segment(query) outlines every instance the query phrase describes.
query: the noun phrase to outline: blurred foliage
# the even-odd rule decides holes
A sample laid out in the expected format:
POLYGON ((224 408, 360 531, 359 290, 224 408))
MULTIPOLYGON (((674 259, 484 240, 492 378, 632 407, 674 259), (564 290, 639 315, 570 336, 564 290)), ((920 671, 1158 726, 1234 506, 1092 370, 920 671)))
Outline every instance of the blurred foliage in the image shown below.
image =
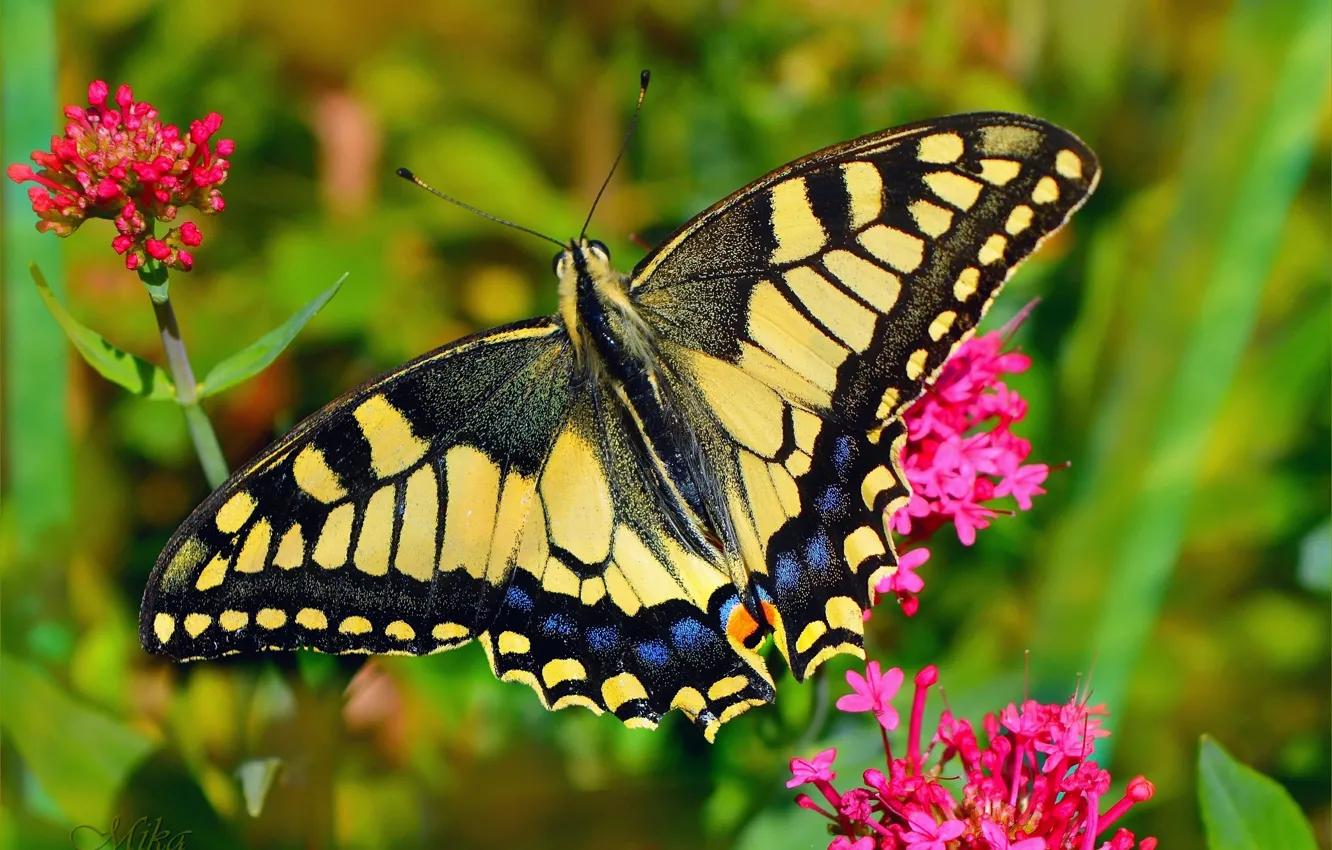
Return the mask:
MULTIPOLYGON (((1147 774, 1158 793, 1125 824, 1174 848, 1203 846, 1194 768, 1203 732, 1289 789, 1329 846, 1329 532, 1332 426, 1328 25, 1324 0, 832 2, 488 2, 56 2, 52 42, 29 2, 5 0, 5 162, 43 144, 92 78, 127 82, 177 124, 216 109, 236 144, 224 215, 206 220, 196 268, 172 287, 183 334, 199 374, 272 329, 347 271, 348 283, 269 369, 206 402, 230 461, 237 466, 305 415, 366 378, 467 332, 555 308, 548 246, 436 200, 393 176, 397 165, 490 212, 561 237, 576 232, 619 143, 641 67, 655 74, 640 128, 593 224, 625 269, 641 256, 630 234, 654 241, 714 201, 781 163, 836 141, 922 117, 980 108, 1029 111, 1075 130, 1101 155, 1106 177, 1090 206, 1011 283, 989 322, 996 327, 1036 296, 1043 301, 1016 339, 1036 365, 1013 384, 1032 401, 1026 429, 1039 460, 1072 460, 1031 513, 999 522, 970 549, 937 542, 919 615, 911 622, 886 609, 871 620, 870 653, 891 665, 940 664, 954 710, 979 714, 1031 693, 1060 698, 1095 661, 1107 670, 1117 780, 1147 774), (57 68, 57 97, 42 95, 41 69, 57 68)), ((134 627, 146 575, 171 531, 207 493, 177 409, 123 393, 67 353, 25 270, 37 258, 76 319, 134 354, 161 363, 156 326, 140 283, 109 250, 109 224, 62 242, 36 237, 21 194, 5 186, 5 446, 0 681, 0 845, 68 848, 71 827, 158 818, 189 847, 818 847, 819 819, 790 804, 785 761, 832 743, 851 761, 879 746, 873 727, 828 710, 849 662, 831 664, 814 683, 779 682, 778 703, 729 724, 711 748, 675 713, 652 735, 577 711, 545 714, 526 689, 494 682, 478 649, 423 659, 333 659, 300 654, 171 668, 141 652, 134 627)))

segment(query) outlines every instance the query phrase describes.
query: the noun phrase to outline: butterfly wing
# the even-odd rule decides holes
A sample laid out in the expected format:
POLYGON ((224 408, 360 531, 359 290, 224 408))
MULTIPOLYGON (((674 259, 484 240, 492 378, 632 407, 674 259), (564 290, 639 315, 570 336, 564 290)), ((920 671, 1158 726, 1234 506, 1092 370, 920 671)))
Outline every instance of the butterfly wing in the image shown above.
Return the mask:
POLYGON ((777 170, 711 208, 677 232, 633 272, 630 294, 653 329, 680 393, 697 392, 699 415, 711 415, 729 439, 708 444, 709 458, 727 494, 752 582, 764 599, 767 623, 799 679, 837 652, 861 653, 861 610, 868 605, 869 589, 897 563, 881 517, 910 496, 898 463, 905 434, 898 420, 951 353, 972 332, 1013 270, 1086 201, 1100 177, 1095 155, 1072 134, 1038 119, 999 113, 951 116, 875 134, 824 150, 777 170))
POLYGON ((498 678, 529 684, 549 709, 576 705, 610 711, 630 725, 653 725, 667 709, 682 708, 711 738, 723 719, 773 697, 763 660, 716 625, 734 589, 726 572, 685 551, 642 483, 630 432, 608 400, 610 388, 577 377, 566 334, 553 320, 543 319, 493 331, 440 349, 328 405, 237 473, 195 511, 170 540, 150 578, 141 609, 140 638, 146 649, 183 661, 263 649, 312 648, 331 653, 429 654, 480 640, 498 678))

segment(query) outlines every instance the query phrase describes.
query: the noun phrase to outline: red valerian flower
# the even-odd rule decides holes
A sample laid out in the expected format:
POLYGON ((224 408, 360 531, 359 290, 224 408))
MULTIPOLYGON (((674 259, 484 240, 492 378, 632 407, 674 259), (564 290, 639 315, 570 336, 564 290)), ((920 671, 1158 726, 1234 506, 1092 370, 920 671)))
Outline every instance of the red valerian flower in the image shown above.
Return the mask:
MULTIPOLYGON (((827 818, 834 837, 828 850, 1134 850, 1156 850, 1154 838, 1139 839, 1123 827, 1105 835, 1132 806, 1151 798, 1155 788, 1143 776, 1130 780, 1124 797, 1102 811, 1101 800, 1109 793, 1111 775, 1091 759, 1096 739, 1110 734, 1100 726, 1104 708, 1090 706, 1077 693, 1065 704, 1042 704, 1030 699, 983 718, 981 738, 969 722, 944 711, 933 734, 923 740, 924 714, 929 690, 938 682, 937 669, 930 665, 916 674, 906 757, 895 758, 883 737, 888 771, 865 770, 862 787, 840 792, 833 786, 835 750, 826 750, 810 762, 793 759, 791 788, 805 781, 813 782, 831 806, 827 809, 801 794, 796 803, 827 818)), ((903 678, 897 667, 880 676, 874 662, 869 676, 851 681, 856 693, 841 700, 866 701, 870 682, 903 678)))
POLYGON ((1013 434, 1011 428, 1026 416, 1027 402, 1000 379, 1004 375, 1028 370, 1031 358, 1018 352, 1002 351, 1009 328, 968 339, 948 360, 934 383, 902 416, 909 433, 901 465, 913 492, 911 499, 887 520, 892 531, 911 548, 899 553, 898 572, 880 582, 875 590, 878 595, 894 594, 907 616, 915 615, 924 580, 914 572, 930 555, 919 543, 950 522, 963 545, 973 545, 978 530, 985 529, 996 514, 1012 512, 994 505, 992 500, 1011 497, 1019 510, 1030 510, 1033 497, 1042 494, 1050 466, 1025 462, 1031 451, 1031 443, 1013 434))
POLYGON ((226 207, 219 188, 226 179, 235 143, 226 138, 210 144, 224 120, 215 112, 191 123, 184 134, 174 125, 160 123, 157 110, 148 102, 135 102, 129 85, 120 85, 111 104, 108 85, 99 79, 88 86, 89 107, 67 106, 65 135, 52 137, 51 151, 34 151, 31 157, 39 169, 19 163, 8 166, 7 175, 16 182, 35 182, 28 192, 39 230, 67 237, 89 218, 112 219, 118 233, 111 243, 117 254, 125 255, 127 268, 137 270, 150 260, 187 272, 195 261, 189 249, 200 246, 203 236, 191 221, 170 229, 162 239, 154 238, 154 221, 173 222, 180 207, 191 206, 210 216, 226 207))

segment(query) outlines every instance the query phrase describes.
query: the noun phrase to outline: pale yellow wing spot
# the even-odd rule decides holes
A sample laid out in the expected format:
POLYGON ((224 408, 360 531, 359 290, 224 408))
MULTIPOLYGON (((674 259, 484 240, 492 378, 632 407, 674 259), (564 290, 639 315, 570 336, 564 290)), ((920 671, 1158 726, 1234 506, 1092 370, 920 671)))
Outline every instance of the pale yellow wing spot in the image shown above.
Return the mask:
POLYGON ((980 164, 982 169, 980 175, 982 179, 994 185, 1003 186, 1016 177, 1021 172, 1021 166, 1019 162, 1005 159, 981 159, 980 164))
POLYGON ((951 328, 957 317, 956 311, 946 310, 939 314, 932 322, 927 332, 933 341, 940 341, 943 337, 951 328))
POLYGON ((968 300, 977 290, 979 286, 980 276, 979 270, 973 267, 968 267, 961 271, 954 285, 954 296, 960 303, 968 300))
POLYGON ((607 679, 602 686, 603 701, 610 711, 614 712, 626 702, 636 699, 646 699, 647 693, 640 680, 631 673, 625 672, 607 679))
POLYGON ((823 263, 839 282, 863 301, 879 312, 885 314, 889 313, 896 303, 901 291, 901 281, 896 275, 876 264, 847 251, 835 250, 824 255, 823 263))
POLYGON ((447 622, 438 624, 434 626, 431 632, 431 636, 437 640, 442 641, 451 641, 467 637, 470 632, 467 627, 456 623, 447 622))
POLYGON ((904 273, 914 272, 923 263, 925 243, 920 238, 889 226, 880 224, 866 230, 857 238, 861 245, 878 259, 888 265, 904 273))
POLYGON ((344 634, 357 635, 369 633, 372 629, 372 625, 368 619, 362 616, 356 615, 344 618, 341 622, 338 628, 339 632, 344 634))
POLYGON ((1005 230, 1010 235, 1017 235, 1029 227, 1033 219, 1033 211, 1031 207, 1024 204, 1015 207, 1010 214, 1005 224, 1005 230))
POLYGON ((191 638, 196 638, 212 624, 213 619, 210 615, 199 613, 191 613, 185 617, 184 622, 185 631, 189 634, 191 638))
POLYGON ((367 505, 353 559, 355 566, 361 571, 374 576, 387 575, 394 528, 394 516, 396 489, 394 485, 390 484, 378 489, 371 497, 367 505))
POLYGON ((858 572, 861 566, 868 558, 885 555, 886 551, 881 537, 871 526, 862 526, 845 537, 843 549, 846 560, 854 572, 858 572))
POLYGON ((527 654, 530 650, 530 640, 524 635, 510 631, 504 631, 499 637, 497 644, 498 651, 502 654, 527 654))
POLYGON ((919 161, 937 164, 944 164, 956 162, 964 153, 964 144, 962 138, 956 133, 949 132, 935 134, 921 138, 918 143, 917 157, 919 161))
POLYGON ((685 685, 678 690, 670 705, 671 709, 679 709, 692 719, 706 708, 707 704, 702 694, 695 688, 685 685))
POLYGON ((205 591, 221 585, 224 580, 231 561, 219 553, 214 556, 200 573, 196 582, 196 590, 205 591))
POLYGON ((705 610, 714 592, 719 588, 730 583, 730 578, 725 574, 691 553, 687 552, 672 537, 666 537, 659 541, 665 552, 669 566, 678 582, 684 589, 685 593, 696 605, 705 610))
POLYGON ((435 571, 438 539, 438 483, 432 464, 425 464, 407 479, 404 497, 405 506, 397 550, 394 556, 394 570, 422 581, 429 581, 435 571))
POLYGON ((577 694, 568 694, 554 701, 551 706, 551 711, 556 711, 575 706, 586 708, 593 712, 593 714, 599 716, 605 713, 603 709, 591 699, 583 695, 577 694))
POLYGON ((880 494, 894 485, 895 480, 891 472, 886 466, 880 465, 871 470, 862 481, 861 490, 862 500, 868 510, 874 510, 875 502, 880 494))
POLYGON ((1032 200, 1038 204, 1044 204, 1051 203, 1058 200, 1059 196, 1059 188, 1057 183, 1051 176, 1043 176, 1037 183, 1032 192, 1032 200))
POLYGON ((307 629, 316 631, 327 629, 328 625, 327 615, 322 611, 312 608, 303 608, 297 614, 294 621, 299 625, 307 629))
POLYGON ((777 184, 770 189, 772 233, 777 244, 770 257, 770 261, 775 264, 784 264, 796 261, 812 255, 823 247, 827 240, 827 234, 807 198, 807 188, 803 178, 793 178, 777 184))
POLYGON ((298 487, 312 497, 326 504, 330 504, 346 497, 347 493, 336 474, 329 466, 321 450, 313 446, 307 446, 297 454, 293 464, 293 474, 298 487))
POLYGON ((174 633, 176 625, 175 618, 169 614, 159 613, 154 616, 154 632, 160 643, 164 644, 168 642, 174 633))
POLYGON ((942 171, 925 175, 924 182, 936 196, 960 210, 969 210, 978 200, 982 187, 981 183, 954 172, 942 171))
POLYGON ((388 637, 401 641, 409 641, 415 638, 415 630, 411 625, 401 620, 396 620, 386 625, 384 631, 388 637))
POLYGON ((599 577, 585 579, 582 583, 579 597, 582 603, 589 606, 595 605, 605 596, 607 591, 605 581, 599 577))
POLYGON ((245 612, 234 610, 226 610, 221 613, 218 619, 219 624, 224 631, 231 632, 237 631, 245 627, 249 621, 249 614, 245 612))
POLYGON ((439 569, 446 572, 461 568, 476 579, 485 575, 489 549, 499 497, 500 467, 484 453, 471 445, 457 445, 450 448, 445 456, 447 491, 444 532, 445 538, 440 552, 439 569))
POLYGON ((371 466, 379 478, 391 476, 404 471, 414 465, 423 457, 429 446, 427 441, 414 436, 411 425, 404 414, 390 403, 381 393, 366 400, 355 409, 353 414, 371 450, 371 466))
POLYGON ((552 688, 565 681, 579 681, 588 678, 583 664, 576 659, 555 659, 545 664, 542 669, 542 678, 547 688, 552 688))
POLYGON ((708 698, 713 701, 718 701, 742 691, 748 683, 748 678, 742 675, 735 675, 718 680, 712 684, 708 691, 708 698))
POLYGON ((924 200, 919 200, 910 204, 908 209, 919 230, 929 236, 937 238, 947 232, 952 225, 953 217, 953 212, 945 208, 924 200))
POLYGON ((636 716, 625 719, 623 722, 624 727, 628 729, 640 729, 650 731, 658 728, 658 723, 649 718, 636 716))
POLYGON ((304 557, 304 541, 300 524, 295 522, 283 536, 279 544, 273 563, 281 569, 293 569, 302 565, 304 557))
POLYGON ((1032 128, 1009 124, 985 126, 981 130, 981 149, 983 153, 1003 152, 1019 156, 1029 156, 1035 152, 1042 139, 1041 134, 1032 128))
POLYGON ((287 621, 287 616, 285 612, 279 609, 271 608, 262 608, 257 613, 255 619, 256 623, 261 627, 268 630, 274 630, 282 627, 287 621))
POLYGON ((239 491, 230 498, 217 513, 215 520, 218 530, 225 534, 233 534, 239 531, 251 515, 256 505, 255 499, 247 491, 239 491))
POLYGON ((857 230, 878 219, 882 210, 882 198, 883 186, 882 177, 877 167, 873 163, 862 161, 842 163, 843 182, 850 201, 851 223, 852 228, 857 230))
POLYGON ((872 341, 876 323, 876 315, 808 266, 800 266, 785 272, 784 279, 789 288, 817 320, 847 346, 860 354, 867 349, 872 341))
POLYGON ((884 420, 895 411, 899 401, 899 392, 896 388, 889 387, 884 392, 878 408, 876 412, 876 418, 880 420, 884 420))
POLYGON ((543 589, 549 592, 574 597, 580 594, 582 583, 576 574, 567 566, 556 557, 550 556, 547 560, 545 569, 540 577, 543 589))
POLYGON ((1056 156, 1055 166, 1056 172, 1062 176, 1071 180, 1081 179, 1083 171, 1082 160, 1075 152, 1066 149, 1060 151, 1056 156))
POLYGON ((313 560, 322 567, 329 569, 335 569, 346 563, 355 513, 355 506, 348 501, 334 509, 329 513, 314 549, 313 560))
POLYGON ((583 563, 596 564, 603 562, 609 556, 613 529, 613 505, 607 479, 600 460, 592 445, 574 430, 566 428, 557 438, 549 454, 539 487, 544 506, 548 532, 551 541, 569 552, 583 563))
POLYGON ((246 539, 237 557, 234 569, 241 573, 256 573, 262 571, 266 565, 267 559, 272 537, 272 526, 266 518, 260 518, 253 526, 246 539))
POLYGON ((1003 261, 1007 245, 1007 238, 998 234, 992 234, 978 251, 978 260, 983 266, 1003 261))
POLYGON ((908 378, 913 381, 919 379, 924 372, 924 368, 928 357, 928 351, 925 349, 918 349, 910 355, 905 367, 905 371, 908 378))
POLYGON ((837 596, 828 599, 825 605, 825 617, 831 627, 844 629, 857 634, 862 634, 864 625, 863 612, 859 605, 849 596, 837 596))
POLYGON ((815 620, 808 623, 803 629, 796 642, 796 651, 801 654, 807 652, 829 629, 823 621, 815 620))
POLYGON ((808 454, 812 454, 815 443, 823 425, 823 421, 817 416, 801 408, 791 408, 796 445, 802 451, 808 454))

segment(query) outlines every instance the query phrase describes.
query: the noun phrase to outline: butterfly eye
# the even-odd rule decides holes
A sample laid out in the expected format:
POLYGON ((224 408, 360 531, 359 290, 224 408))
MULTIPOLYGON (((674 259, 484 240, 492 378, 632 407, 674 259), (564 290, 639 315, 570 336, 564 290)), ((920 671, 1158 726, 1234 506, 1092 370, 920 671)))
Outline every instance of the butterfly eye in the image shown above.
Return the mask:
POLYGON ((609 259, 609 251, 606 245, 602 242, 598 240, 590 240, 588 244, 589 250, 600 254, 603 260, 608 261, 609 259))
POLYGON ((552 270, 557 277, 559 276, 561 263, 564 257, 566 252, 562 251, 554 255, 552 262, 552 270))

